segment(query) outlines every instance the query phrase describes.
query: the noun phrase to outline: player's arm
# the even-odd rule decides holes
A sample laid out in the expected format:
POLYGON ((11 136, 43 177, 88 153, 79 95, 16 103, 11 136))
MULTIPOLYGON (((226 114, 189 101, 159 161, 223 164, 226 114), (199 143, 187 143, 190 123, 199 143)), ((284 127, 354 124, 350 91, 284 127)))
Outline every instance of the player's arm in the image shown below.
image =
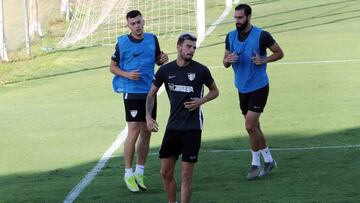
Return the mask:
POLYGON ((230 67, 232 63, 237 62, 235 61, 239 58, 238 57, 235 53, 232 53, 228 50, 230 50, 229 37, 229 35, 227 35, 225 41, 225 52, 223 60, 223 64, 226 68, 230 67))
POLYGON ((279 60, 282 58, 283 58, 284 54, 281 48, 278 43, 274 40, 270 33, 264 31, 261 33, 260 40, 260 47, 263 47, 260 49, 266 50, 268 47, 272 53, 272 54, 266 57, 262 57, 259 53, 255 52, 254 53, 254 57, 252 57, 253 62, 257 65, 261 65, 267 63, 279 60))
POLYGON ((191 98, 191 100, 186 102, 184 102, 185 108, 186 108, 190 111, 194 110, 200 107, 201 105, 214 99, 219 96, 219 91, 216 85, 215 81, 213 81, 211 85, 208 87, 209 91, 205 97, 199 98, 191 98))
POLYGON ((227 68, 231 66, 232 63, 236 62, 237 58, 238 60, 238 55, 237 57, 236 53, 231 53, 230 51, 226 50, 225 51, 223 61, 223 65, 227 68))
POLYGON ((271 49, 272 54, 266 57, 261 57, 258 52, 254 52, 254 57, 252 57, 253 62, 257 65, 261 65, 267 63, 279 60, 282 58, 283 58, 284 54, 280 46, 275 42, 272 46, 269 47, 270 51, 271 49))
POLYGON ((131 80, 138 80, 140 76, 140 74, 138 70, 136 70, 129 72, 124 71, 119 65, 120 57, 120 51, 117 43, 115 46, 115 51, 111 58, 110 67, 110 72, 114 74, 115 75, 127 78, 131 80))
POLYGON ((155 54, 156 58, 155 63, 159 66, 160 66, 168 62, 168 55, 162 51, 160 50, 160 46, 157 38, 155 34, 154 36, 156 49, 155 50, 155 54))
POLYGON ((128 72, 125 71, 120 68, 118 63, 112 60, 111 59, 110 66, 110 72, 116 75, 127 78, 131 80, 138 80, 140 78, 140 74, 139 70, 136 70, 128 72))
POLYGON ((154 108, 156 96, 159 89, 159 88, 152 84, 152 86, 149 93, 148 93, 146 101, 146 121, 148 130, 153 132, 157 132, 158 130, 158 125, 156 121, 152 117, 152 113, 154 108))

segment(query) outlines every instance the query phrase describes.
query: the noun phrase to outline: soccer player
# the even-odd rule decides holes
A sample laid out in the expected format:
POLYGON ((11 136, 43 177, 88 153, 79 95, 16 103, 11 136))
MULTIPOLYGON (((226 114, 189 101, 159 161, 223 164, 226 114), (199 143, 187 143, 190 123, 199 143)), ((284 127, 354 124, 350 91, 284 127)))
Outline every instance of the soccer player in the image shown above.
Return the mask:
POLYGON ((188 33, 186 33, 179 36, 177 43, 177 59, 161 67, 157 72, 150 91, 147 97, 146 108, 146 119, 148 129, 154 132, 158 132, 158 125, 155 119, 152 118, 151 113, 154 107, 156 94, 163 83, 167 92, 170 103, 170 114, 165 133, 159 154, 161 161, 161 175, 163 180, 164 188, 167 194, 168 202, 176 202, 176 196, 177 184, 174 176, 175 164, 180 154, 182 154, 182 170, 181 203, 189 203, 192 192, 192 185, 194 166, 198 159, 203 121, 203 117, 201 109, 201 105, 217 97, 219 93, 215 83, 208 68, 192 59, 196 48, 196 37, 188 33), (205 84, 210 91, 203 97, 204 89, 205 84))
MULTIPOLYGON (((144 20, 142 14, 137 10, 133 10, 128 12, 126 17, 127 21, 127 25, 132 33, 124 35, 118 37, 118 41, 115 47, 115 52, 111 58, 110 71, 114 74, 113 85, 114 91, 118 93, 123 93, 124 104, 128 129, 128 135, 125 141, 124 148, 124 155, 125 169, 124 180, 129 190, 138 193, 139 189, 146 190, 144 182, 144 166, 148 154, 151 132, 147 130, 145 117, 146 113, 145 105, 147 93, 149 92, 154 74, 154 64, 161 65, 168 61, 168 55, 161 51, 157 38, 154 34, 148 33, 144 33, 144 20), (135 173, 133 173, 132 164, 135 149, 137 154, 135 173)), ((156 118, 156 106, 152 112, 152 116, 156 118)))
POLYGON ((236 29, 232 30, 226 37, 225 44, 225 54, 222 62, 227 69, 231 64, 235 75, 235 85, 238 91, 241 111, 245 118, 245 127, 249 135, 252 154, 252 161, 250 169, 247 175, 248 180, 253 180, 258 177, 263 177, 269 174, 272 169, 276 166, 276 162, 273 158, 268 147, 263 133, 260 127, 259 119, 266 103, 269 91, 269 83, 266 71, 267 63, 279 60, 283 57, 283 51, 273 38, 269 33, 251 24, 251 6, 244 4, 239 4, 235 9, 234 17, 236 25, 236 29), (260 157, 260 153, 264 159, 264 166, 261 170, 260 157), (266 49, 269 49, 273 53, 267 57, 266 49))

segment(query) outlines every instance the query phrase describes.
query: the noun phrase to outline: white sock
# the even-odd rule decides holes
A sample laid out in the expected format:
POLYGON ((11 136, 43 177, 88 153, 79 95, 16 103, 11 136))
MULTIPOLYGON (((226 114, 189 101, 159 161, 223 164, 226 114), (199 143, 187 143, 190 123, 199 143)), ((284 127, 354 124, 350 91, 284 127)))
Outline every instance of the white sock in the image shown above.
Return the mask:
POLYGON ((256 151, 255 153, 255 151, 251 151, 252 153, 252 165, 259 166, 260 166, 260 151, 256 151))
POLYGON ((265 164, 266 163, 269 163, 273 161, 273 159, 271 155, 270 151, 268 147, 265 148, 261 150, 260 151, 264 159, 265 164))
POLYGON ((145 174, 144 173, 144 165, 140 165, 136 164, 136 166, 135 173, 141 175, 145 174))
POLYGON ((133 169, 131 168, 125 168, 125 177, 128 177, 133 176, 133 169))

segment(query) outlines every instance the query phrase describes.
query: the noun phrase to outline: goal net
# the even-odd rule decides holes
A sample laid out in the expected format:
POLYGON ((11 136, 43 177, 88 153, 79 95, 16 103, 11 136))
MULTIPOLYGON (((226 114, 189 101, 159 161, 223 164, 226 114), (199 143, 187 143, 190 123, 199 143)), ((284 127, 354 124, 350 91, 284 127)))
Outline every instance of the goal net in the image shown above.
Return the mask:
POLYGON ((59 47, 81 46, 104 45, 113 45, 116 41, 116 36, 130 32, 126 24, 126 13, 131 10, 135 9, 140 10, 144 17, 145 21, 145 31, 156 34, 160 37, 167 37, 176 36, 181 32, 192 32, 197 33, 199 37, 205 36, 204 32, 205 28, 204 11, 204 0, 76 0, 74 12, 68 29, 64 37, 58 44, 59 47))

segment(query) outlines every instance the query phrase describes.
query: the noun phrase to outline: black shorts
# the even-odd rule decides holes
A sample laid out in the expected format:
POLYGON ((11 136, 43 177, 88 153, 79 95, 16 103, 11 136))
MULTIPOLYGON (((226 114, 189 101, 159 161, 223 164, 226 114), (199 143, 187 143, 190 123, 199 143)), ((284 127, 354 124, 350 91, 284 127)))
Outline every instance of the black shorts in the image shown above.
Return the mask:
MULTIPOLYGON (((129 122, 145 122, 146 120, 146 99, 124 99, 125 112, 126 116, 126 121, 129 122)), ((156 119, 157 105, 156 99, 155 98, 154 110, 153 108, 152 117, 154 119, 156 119)))
POLYGON ((191 162, 193 163, 198 161, 198 155, 201 143, 201 129, 195 130, 172 130, 166 129, 165 135, 164 135, 162 143, 159 154, 159 158, 163 158, 176 157, 176 161, 181 153, 182 155, 182 161, 187 162, 191 162))
POLYGON ((266 86, 251 92, 247 93, 237 93, 239 94, 240 108, 242 112, 243 115, 246 115, 249 110, 255 112, 261 113, 264 109, 266 104, 269 92, 269 85, 266 85, 266 86))

